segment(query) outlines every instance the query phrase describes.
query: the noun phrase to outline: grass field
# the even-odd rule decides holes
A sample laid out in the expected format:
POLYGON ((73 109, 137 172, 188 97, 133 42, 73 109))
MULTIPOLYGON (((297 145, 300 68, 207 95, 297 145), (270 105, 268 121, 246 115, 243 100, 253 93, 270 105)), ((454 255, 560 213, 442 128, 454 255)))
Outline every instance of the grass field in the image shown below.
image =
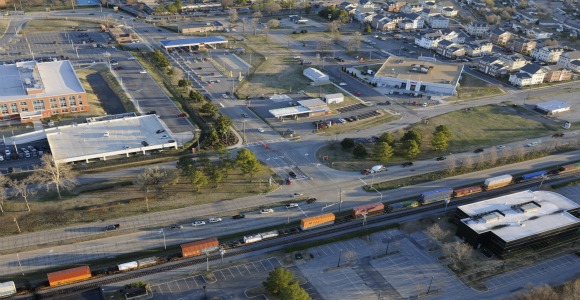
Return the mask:
POLYGON ((452 100, 463 101, 476 99, 484 97, 489 97, 504 94, 500 87, 501 86, 490 84, 482 80, 470 75, 463 73, 460 81, 460 85, 457 89, 457 95, 445 98, 445 100, 452 100))
POLYGON ((87 98, 89 102, 90 110, 89 114, 97 116, 106 114, 102 105, 97 97, 93 88, 89 82, 88 83, 87 77, 93 75, 97 74, 106 70, 106 66, 97 66, 95 67, 87 68, 76 71, 79 78, 87 94, 87 98))
MULTIPOLYGON (((508 106, 491 105, 453 112, 430 119, 428 124, 414 124, 411 129, 419 131, 423 138, 421 153, 416 159, 420 160, 455 152, 469 151, 477 148, 495 145, 533 138, 544 135, 549 135, 561 129, 557 124, 549 124, 543 123, 508 106), (442 124, 447 125, 452 133, 452 137, 449 143, 449 147, 444 153, 431 151, 430 146, 431 135, 435 127, 442 124)), ((356 159, 350 151, 344 151, 339 144, 340 140, 332 144, 321 148, 316 156, 327 165, 333 168, 341 170, 358 170, 367 168, 377 162, 369 158, 365 159, 356 159)), ((409 159, 395 154, 387 164, 398 164, 409 159)), ((372 153, 373 143, 365 143, 368 152, 372 153)), ((404 132, 395 132, 395 137, 400 138, 404 132)))
POLYGON ((70 20, 57 20, 51 19, 47 20, 39 19, 35 19, 37 20, 32 20, 26 23, 23 29, 26 33, 45 32, 70 30, 72 27, 93 28, 100 28, 98 24, 94 22, 89 22, 70 20))
POLYGON ((2 36, 5 32, 8 26, 9 26, 10 20, 8 19, 0 19, 0 36, 2 36))
MULTIPOLYGON (((0 227, 7 229, 0 231, 0 236, 6 236, 16 234, 17 230, 14 225, 13 217, 17 217, 20 226, 24 232, 28 232, 58 228, 78 223, 94 222, 103 220, 147 213, 145 200, 143 191, 132 185, 131 178, 125 178, 111 183, 107 182, 77 187, 72 191, 63 195, 63 199, 59 200, 54 193, 42 193, 30 199, 31 212, 27 212, 24 201, 20 197, 3 202, 5 214, 0 219, 0 227)), ((179 176, 177 183, 166 188, 162 194, 156 197, 150 194, 148 204, 151 212, 156 212, 234 199, 262 193, 277 188, 276 183, 269 187, 267 181, 271 174, 270 169, 265 169, 255 176, 253 182, 249 182, 247 177, 236 171, 230 171, 228 177, 215 189, 212 184, 202 189, 200 193, 196 193, 187 178, 179 176)))
POLYGON ((400 116, 391 115, 387 112, 381 111, 381 115, 367 119, 361 120, 356 122, 343 124, 338 124, 333 126, 329 128, 319 130, 318 134, 322 136, 331 136, 336 134, 340 134, 348 132, 358 131, 384 124, 391 122, 400 118, 400 116))

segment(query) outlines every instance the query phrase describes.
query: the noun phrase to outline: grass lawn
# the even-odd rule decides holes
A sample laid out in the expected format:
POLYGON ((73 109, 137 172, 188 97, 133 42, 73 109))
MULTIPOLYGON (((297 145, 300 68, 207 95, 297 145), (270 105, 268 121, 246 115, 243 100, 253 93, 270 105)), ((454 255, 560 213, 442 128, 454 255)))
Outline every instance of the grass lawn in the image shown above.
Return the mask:
POLYGON ((445 98, 445 100, 450 101, 456 100, 457 101, 462 101, 478 99, 484 97, 489 97, 504 94, 500 86, 496 85, 490 84, 482 80, 470 75, 463 73, 460 82, 460 86, 457 90, 457 95, 445 98))
POLYGON ((89 102, 90 110, 90 114, 97 116, 102 115, 106 115, 102 105, 97 97, 93 88, 87 79, 88 76, 92 76, 106 70, 106 66, 94 66, 96 67, 87 68, 75 71, 77 74, 87 94, 87 98, 89 102))
POLYGON ((322 136, 331 136, 336 134, 340 134, 348 132, 358 131, 373 127, 393 121, 397 120, 401 117, 399 116, 392 115, 385 111, 381 111, 381 115, 367 119, 361 120, 356 122, 341 124, 336 124, 329 128, 319 130, 318 134, 322 136))
POLYGON ((9 19, 0 19, 0 36, 4 34, 6 30, 9 25, 10 21, 9 19))
MULTIPOLYGON (((144 192, 132 185, 131 178, 121 178, 117 181, 94 184, 87 186, 79 186, 69 193, 63 194, 63 198, 59 200, 54 192, 48 193, 42 193, 30 199, 31 212, 27 212, 24 201, 19 197, 4 202, 5 213, 0 218, 0 226, 6 230, 0 231, 0 236, 6 236, 16 234, 13 218, 17 217, 20 226, 24 232, 28 232, 58 228, 80 223, 94 222, 109 219, 143 214, 147 213, 144 192)), ((156 212, 240 198, 270 191, 277 188, 277 183, 269 187, 267 178, 271 175, 270 169, 265 169, 255 176, 253 182, 249 182, 248 178, 237 171, 230 171, 228 176, 216 189, 212 184, 202 189, 200 193, 196 193, 186 177, 179 176, 176 184, 165 188, 161 195, 155 197, 153 193, 148 196, 150 212, 156 212)))
POLYGON ((44 32, 59 31, 65 31, 70 29, 73 27, 96 28, 100 28, 99 24, 95 22, 84 21, 68 20, 58 20, 52 19, 46 20, 40 19, 36 19, 30 21, 26 23, 23 29, 26 33, 44 32))
MULTIPOLYGON (((561 127, 556 124, 550 124, 542 123, 522 112, 516 110, 509 106, 491 105, 453 112, 430 119, 428 124, 415 124, 410 128, 420 132, 423 138, 421 153, 416 159, 426 159, 442 155, 442 153, 430 151, 431 134, 438 125, 447 125, 452 133, 452 137, 449 143, 449 147, 443 154, 472 150, 476 148, 502 144, 551 134, 558 131, 561 127)), ((339 144, 340 140, 332 144, 321 148, 316 156, 327 165, 335 169, 352 171, 367 168, 377 162, 369 158, 363 159, 355 159, 351 151, 344 151, 339 144)), ((398 164, 410 159, 395 154, 388 164, 398 164)), ((373 143, 364 143, 369 153, 372 153, 373 143)), ((395 132, 395 137, 400 138, 404 132, 395 132)))

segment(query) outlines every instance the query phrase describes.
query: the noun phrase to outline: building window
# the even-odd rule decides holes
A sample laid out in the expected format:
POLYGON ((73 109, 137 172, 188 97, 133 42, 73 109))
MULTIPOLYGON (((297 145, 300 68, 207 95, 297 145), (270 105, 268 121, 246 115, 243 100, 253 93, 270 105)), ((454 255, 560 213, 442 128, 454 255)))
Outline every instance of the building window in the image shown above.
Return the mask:
POLYGON ((52 114, 54 115, 59 114, 59 111, 57 110, 52 110, 52 114))
POLYGON ((83 104, 83 100, 82 102, 79 98, 79 105, 82 106, 83 104))
POLYGON ((78 109, 76 107, 72 107, 74 108, 71 108, 71 112, 77 112, 78 109))
POLYGON ((20 101, 20 106, 27 106, 27 102, 23 102, 25 101, 21 102, 20 101))
POLYGON ((67 107, 66 99, 65 97, 61 97, 59 98, 60 106, 61 107, 67 107))
POLYGON ((58 105, 54 103, 55 104, 50 104, 50 107, 51 109, 58 108, 58 105))
POLYGON ((62 111, 63 113, 67 113, 69 111, 67 110, 69 109, 66 108, 62 109, 62 111))
POLYGON ((84 111, 84 107, 80 107, 80 111, 84 111))
POLYGON ((49 101, 51 103, 55 103, 56 102, 56 98, 50 98, 49 101))
POLYGON ((74 96, 69 96, 69 102, 70 106, 76 106, 76 100, 74 96))
POLYGON ((82 99, 82 95, 78 95, 77 98, 79 101, 82 99))
POLYGON ((21 110, 21 112, 28 112, 28 108, 26 107, 22 107, 21 110))
POLYGON ((34 110, 44 110, 45 108, 44 101, 42 100, 33 100, 33 104, 34 110))
POLYGON ((18 108, 16 103, 12 103, 10 104, 11 110, 11 112, 14 113, 18 113, 18 108))
POLYGON ((0 107, 1 113, 4 114, 8 114, 8 108, 7 104, 1 104, 0 107))

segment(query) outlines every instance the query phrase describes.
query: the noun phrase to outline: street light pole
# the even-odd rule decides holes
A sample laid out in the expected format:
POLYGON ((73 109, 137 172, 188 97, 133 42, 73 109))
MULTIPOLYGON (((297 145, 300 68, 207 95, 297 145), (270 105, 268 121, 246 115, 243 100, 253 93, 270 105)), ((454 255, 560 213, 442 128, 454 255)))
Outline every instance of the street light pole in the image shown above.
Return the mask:
POLYGON ((342 249, 340 249, 339 256, 338 265, 337 263, 337 268, 340 267, 341 258, 342 254, 342 249))
POLYGON ((431 293, 430 292, 431 287, 434 277, 432 276, 428 287, 427 294, 431 293))
POLYGON ((204 292, 204 299, 207 299, 206 287, 204 284, 203 288, 204 292))

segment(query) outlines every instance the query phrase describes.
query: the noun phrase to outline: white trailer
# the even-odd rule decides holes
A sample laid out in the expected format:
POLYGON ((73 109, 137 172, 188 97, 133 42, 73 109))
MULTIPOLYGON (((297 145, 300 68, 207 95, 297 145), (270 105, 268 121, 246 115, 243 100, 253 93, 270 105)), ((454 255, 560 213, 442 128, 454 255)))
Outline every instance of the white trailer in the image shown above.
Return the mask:
POLYGON ((16 293, 17 292, 16 287, 14 281, 10 281, 6 282, 0 283, 0 297, 12 295, 16 293))
POLYGON ((133 261, 131 262, 123 263, 118 265, 118 270, 121 271, 125 271, 136 268, 139 266, 137 261, 133 261))
POLYGON ((278 237, 279 235, 278 231, 274 230, 275 231, 272 231, 261 233, 262 239, 266 239, 271 238, 278 237))
POLYGON ((263 239, 262 236, 263 235, 257 234, 256 235, 244 236, 244 243, 252 243, 261 241, 263 239))
POLYGON ((489 178, 484 181, 484 186, 488 189, 497 187, 501 187, 509 184, 512 182, 513 178, 511 175, 507 174, 503 175, 489 178))

